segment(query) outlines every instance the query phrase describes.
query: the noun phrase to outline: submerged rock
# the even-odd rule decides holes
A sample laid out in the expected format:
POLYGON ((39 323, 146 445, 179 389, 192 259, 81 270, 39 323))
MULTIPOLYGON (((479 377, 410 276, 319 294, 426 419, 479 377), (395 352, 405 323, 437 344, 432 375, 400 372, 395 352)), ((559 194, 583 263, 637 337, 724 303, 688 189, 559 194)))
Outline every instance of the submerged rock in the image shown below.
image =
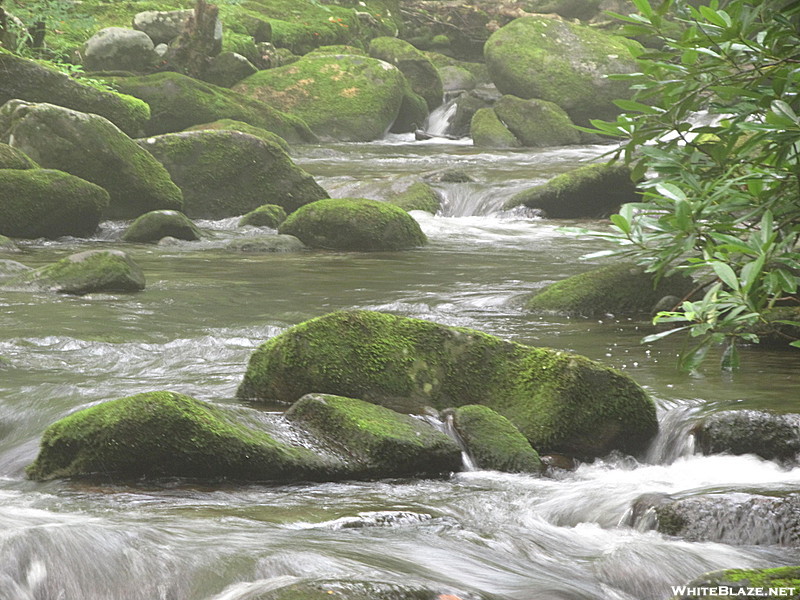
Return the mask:
POLYGON ((293 236, 277 234, 279 235, 249 236, 233 240, 226 245, 225 249, 230 251, 255 254, 264 253, 283 253, 298 252, 308 249, 300 240, 293 236))
POLYGON ((13 146, 21 150, 44 168, 61 170, 96 184, 108 191, 110 202, 103 216, 113 218, 132 218, 151 210, 166 209, 181 210, 183 203, 181 192, 161 164, 112 123, 99 115, 84 113, 46 103, 34 104, 18 101, 6 103, 0 111, 0 129, 8 140, 13 138, 13 146))
POLYGON ((416 221, 403 209, 388 203, 365 199, 346 198, 322 200, 304 206, 289 216, 279 229, 280 233, 294 235, 310 247, 339 250, 366 251, 385 251, 402 250, 424 245, 427 240, 416 221))
POLYGON ((581 356, 508 342, 481 332, 369 311, 336 312, 302 323, 269 340, 253 354, 237 395, 242 398, 291 402, 305 394, 315 392, 359 398, 405 412, 421 413, 427 405, 439 409, 475 404, 488 406, 511 421, 538 451, 554 451, 580 456, 599 456, 615 448, 628 452, 640 452, 657 431, 654 403, 630 377, 581 356))
POLYGON ((230 130, 201 130, 161 135, 140 140, 140 145, 149 152, 165 167, 172 179, 182 190, 184 198, 184 212, 191 218, 222 218, 242 215, 265 204, 276 204, 291 212, 304 205, 328 196, 327 192, 317 184, 312 176, 297 166, 280 146, 248 134, 230 130))
POLYGON ((5 281, 4 286, 11 289, 29 289, 67 294, 80 295, 97 292, 135 292, 145 288, 145 279, 141 268, 124 252, 117 250, 90 250, 71 255, 48 266, 24 272, 18 276, 5 281))
POLYGON ((109 203, 109 194, 105 189, 73 175, 56 170, 44 169, 0 169, 0 234, 16 238, 55 238, 63 236, 88 236, 95 232, 109 203))
POLYGON ((191 241, 200 239, 202 234, 193 222, 181 212, 161 210, 148 212, 136 219, 123 234, 122 240, 128 242, 157 242, 166 236, 178 239, 191 241))
POLYGON ((640 201, 640 196, 632 179, 629 167, 619 164, 592 164, 575 169, 557 176, 546 183, 517 193, 506 202, 504 209, 510 209, 520 205, 543 211, 548 218, 592 218, 605 217, 618 211, 622 204, 640 201))
POLYGON ((461 406, 453 412, 453 425, 464 443, 469 454, 479 468, 510 472, 541 473, 544 468, 538 454, 518 429, 507 419, 486 406, 478 405, 461 406))
POLYGON ((239 227, 247 226, 266 227, 277 229, 279 225, 285 221, 287 217, 286 212, 281 206, 270 204, 265 204, 251 211, 243 216, 238 223, 239 227))
POLYGON ((525 307, 532 312, 560 314, 570 316, 595 317, 610 314, 617 316, 650 313, 652 309, 664 296, 671 295, 682 297, 694 287, 690 277, 677 274, 662 278, 656 286, 653 275, 645 272, 643 268, 631 263, 622 262, 601 267, 556 282, 545 287, 528 300, 525 307))
POLYGON ((789 461, 794 461, 800 449, 800 415, 796 414, 781 415, 752 410, 734 410, 719 412, 704 418, 692 429, 698 449, 704 454, 718 454, 725 453, 737 455, 748 454, 755 454, 767 460, 775 459, 789 461))

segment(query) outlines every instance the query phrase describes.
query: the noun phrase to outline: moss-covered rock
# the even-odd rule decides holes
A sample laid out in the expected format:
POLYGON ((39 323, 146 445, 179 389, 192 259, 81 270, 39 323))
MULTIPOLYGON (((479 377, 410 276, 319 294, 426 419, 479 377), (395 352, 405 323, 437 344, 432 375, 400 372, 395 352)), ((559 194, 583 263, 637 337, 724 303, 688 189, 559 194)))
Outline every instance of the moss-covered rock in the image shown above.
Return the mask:
POLYGON ((238 222, 238 227, 248 226, 276 228, 287 219, 286 211, 280 206, 272 204, 265 204, 244 215, 238 222))
POLYGON ((543 469, 539 455, 522 434, 510 421, 488 407, 481 405, 468 405, 456 409, 453 414, 453 424, 464 443, 468 452, 479 468, 510 472, 540 473, 543 469))
POLYGON ((258 72, 235 86, 234 91, 274 106, 305 121, 314 133, 322 138, 343 141, 369 141, 381 138, 397 118, 406 84, 403 74, 394 66, 372 58, 350 55, 306 57, 290 65, 258 72))
POLYGON ((228 130, 237 131, 248 134, 278 145, 288 154, 291 150, 289 145, 285 139, 274 133, 265 129, 248 124, 244 122, 231 119, 223 119, 209 123, 196 125, 186 128, 186 131, 215 130, 228 130))
POLYGON ((108 191, 111 200, 104 216, 117 218, 134 217, 149 211, 161 209, 181 210, 183 203, 181 192, 172 181, 163 166, 106 118, 97 115, 84 113, 49 104, 32 104, 13 100, 0 108, 0 130, 7 141, 13 139, 13 145, 24 152, 44 168, 61 170, 96 184, 108 191))
POLYGON ((473 62, 460 60, 451 56, 433 51, 425 51, 424 54, 440 71, 445 67, 454 67, 469 72, 475 80, 476 85, 490 84, 491 82, 485 62, 473 62))
MULTIPOLYGON (((18 252, 19 250, 14 241, 7 237, 0 234, 0 253, 7 253, 18 252)), ((2 269, 0 269, 0 276, 2 276, 2 269)))
POLYGON ((294 235, 310 247, 339 250, 370 251, 387 251, 408 249, 425 244, 427 240, 416 221, 404 210, 388 203, 365 199, 344 198, 323 200, 306 205, 289 216, 279 229, 280 233, 294 235))
POLYGON ((0 169, 0 234, 18 238, 56 238, 62 236, 88 236, 94 233, 109 202, 109 194, 101 187, 64 172, 46 169, 0 169))
POLYGON ((4 286, 11 289, 27 289, 77 295, 99 292, 136 292, 145 288, 145 279, 141 268, 124 252, 117 250, 90 250, 71 255, 50 265, 25 272, 4 282, 4 286))
POLYGON ((222 87, 229 88, 242 80, 258 71, 255 65, 246 57, 238 53, 230 51, 226 51, 215 57, 210 63, 203 76, 203 79, 215 85, 222 87))
POLYGON ((468 70, 460 66, 452 65, 437 68, 441 79, 444 92, 452 92, 473 90, 477 85, 477 81, 474 75, 468 70))
POLYGON ((406 85, 403 94, 402 100, 398 114, 390 129, 391 133, 404 133, 413 132, 421 128, 425 123, 428 117, 429 112, 425 99, 412 91, 410 86, 406 85))
POLYGON ((153 135, 181 131, 193 125, 224 119, 233 119, 274 132, 291 143, 316 141, 315 137, 301 119, 283 113, 268 105, 229 90, 173 72, 164 72, 140 77, 117 77, 108 79, 120 90, 145 101, 151 106, 152 116, 144 125, 145 135, 153 135))
POLYGON ((181 212, 175 211, 161 210, 146 213, 137 218, 126 230, 121 239, 127 242, 155 242, 167 236, 178 239, 191 241, 200 239, 202 234, 193 222, 181 212))
POLYGON ((410 585, 403 585, 373 581, 357 581, 349 580, 318 580, 293 583, 259 595, 255 600, 476 600, 477 596, 450 589, 433 589, 410 585))
POLYGON ((304 55, 307 57, 319 56, 344 55, 348 54, 360 56, 368 56, 368 53, 363 49, 353 46, 341 44, 339 45, 331 45, 321 46, 304 55))
POLYGON ((449 133, 453 135, 461 137, 470 135, 471 122, 476 112, 483 108, 489 108, 490 106, 486 99, 474 93, 466 93, 461 95, 455 100, 456 109, 449 123, 449 133))
POLYGON ((512 148, 521 147, 521 143, 511 131, 501 121, 493 109, 488 107, 477 110, 474 114, 471 120, 469 132, 475 146, 498 148, 512 148))
POLYGON ((427 104, 428 110, 432 110, 442 104, 443 96, 443 85, 441 77, 437 69, 423 53, 407 42, 393 37, 379 37, 370 41, 369 48, 370 56, 387 62, 396 66, 405 76, 414 92, 424 98, 427 104))
POLYGON ((280 146, 248 134, 230 130, 211 131, 204 130, 161 135, 140 140, 140 144, 164 166, 173 180, 183 191, 185 214, 193 218, 220 218, 242 215, 264 204, 277 204, 290 213, 303 205, 328 196, 327 192, 316 183, 312 176, 296 166, 280 146))
POLYGON ((103 116, 129 135, 139 135, 150 116, 150 109, 145 102, 127 95, 99 89, 93 86, 83 84, 66 74, 33 61, 0 50, 0 71, 3 75, 0 79, 0 106, 13 98, 33 102, 47 102, 79 111, 103 116))
POLYGON ((406 211, 419 210, 428 212, 435 215, 441 207, 442 199, 441 194, 428 184, 423 182, 418 182, 413 184, 406 190, 391 197, 386 201, 401 208, 406 211))
POLYGON ((24 153, 18 149, 11 146, 5 143, 0 143, 0 169, 17 169, 21 170, 38 168, 38 165, 24 153))
POLYGON ((294 236, 277 234, 278 235, 249 236, 233 240, 226 245, 225 250, 251 254, 282 253, 299 252, 307 249, 305 245, 298 239, 294 236))
POLYGON ((671 600, 728 600, 732 597, 754 600, 770 593, 770 588, 779 592, 771 597, 797 597, 800 586, 800 566, 787 566, 783 567, 758 569, 732 569, 712 572, 705 574, 685 585, 686 592, 672 597, 671 600), (749 592, 753 588, 758 588, 764 592, 758 592, 759 596, 749 592), (723 593, 723 595, 713 594, 712 590, 723 593), (790 594, 787 588, 793 588, 794 592, 790 594))
POLYGON ((323 470, 324 462, 309 450, 280 443, 268 434, 235 421, 218 408, 185 395, 164 391, 146 393, 102 403, 72 414, 51 425, 44 433, 38 457, 26 470, 30 478, 39 480, 86 476, 135 478, 144 477, 186 477, 292 481, 317 476, 323 470))
POLYGON ((539 452, 553 451, 580 456, 599 456, 615 448, 634 453, 643 449, 658 429, 654 404, 637 384, 627 376, 583 357, 548 349, 527 347, 469 329, 448 327, 434 323, 368 311, 336 312, 303 323, 266 342, 252 355, 245 377, 236 394, 241 398, 292 401, 307 393, 329 393, 362 399, 405 412, 420 412, 428 405, 438 409, 475 404, 488 406, 511 421, 539 452))
MULTIPOLYGON (((17 276, 24 272, 32 270, 31 268, 16 261, 5 259, 0 259, 0 280, 12 278, 17 276)), ((4 245, 12 241, 7 238, 0 236, 0 252, 4 251, 4 245)))
POLYGON ((627 166, 616 163, 586 165, 561 174, 544 184, 517 193, 506 202, 505 208, 510 209, 520 205, 541 210, 549 218, 594 218, 605 217, 616 212, 622 204, 640 201, 640 196, 631 177, 631 171, 627 166))
POLYGON ((580 134, 574 127, 568 115, 555 103, 537 99, 525 100, 509 95, 505 95, 496 102, 493 107, 498 118, 525 147, 541 147, 577 144, 581 142, 580 134))
POLYGON ((556 19, 540 17, 523 17, 515 20, 495 32, 485 43, 485 58, 492 80, 501 92, 526 99, 537 98, 556 103, 567 112, 573 121, 580 125, 587 125, 590 119, 612 119, 620 110, 613 104, 614 100, 631 97, 627 82, 608 79, 606 75, 635 72, 638 68, 629 51, 637 42, 613 36, 591 28, 556 19))
POLYGON ((765 459, 794 460, 800 451, 800 415, 796 414, 781 415, 752 410, 734 410, 719 412, 705 417, 692 428, 698 449, 705 454, 719 454, 724 453, 737 455, 748 454, 755 454, 765 459))
POLYGON ((430 476, 461 470, 461 450, 452 439, 425 421, 361 400, 325 394, 308 394, 295 403, 286 413, 286 417, 330 446, 347 456, 346 461, 356 463, 352 468, 363 477, 399 477, 417 475, 430 476))
POLYGON ((527 309, 534 312, 551 313, 572 316, 594 317, 609 314, 617 316, 649 313, 662 297, 670 295, 682 297, 693 289, 692 279, 681 274, 661 278, 657 285, 652 274, 631 263, 621 262, 598 268, 572 276, 547 286, 532 297, 526 304, 527 309))

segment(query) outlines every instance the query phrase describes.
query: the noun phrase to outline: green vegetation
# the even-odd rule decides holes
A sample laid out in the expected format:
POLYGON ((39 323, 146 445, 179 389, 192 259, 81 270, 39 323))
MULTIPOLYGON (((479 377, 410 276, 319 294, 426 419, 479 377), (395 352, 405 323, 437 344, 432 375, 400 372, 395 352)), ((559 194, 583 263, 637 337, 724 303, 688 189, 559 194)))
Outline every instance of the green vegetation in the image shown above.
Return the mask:
POLYGON ((276 230, 286 219, 286 211, 280 206, 272 204, 265 204, 244 215, 238 222, 239 227, 248 225, 259 227, 268 227, 276 230))
MULTIPOLYGON (((772 329, 769 315, 780 306, 798 307, 800 210, 797 198, 800 181, 800 98, 797 94, 800 53, 800 6, 790 1, 755 3, 739 0, 695 8, 673 0, 633 0, 640 14, 620 18, 628 23, 628 34, 651 36, 659 41, 661 48, 638 53, 639 72, 622 80, 637 90, 635 100, 616 102, 626 112, 613 122, 594 121, 594 132, 623 139, 620 155, 634 167, 635 177, 650 171, 654 175, 639 185, 646 196, 642 202, 626 205, 612 218, 615 232, 608 237, 623 244, 621 250, 660 277, 678 270, 693 276, 704 291, 701 299, 687 300, 676 310, 658 314, 657 323, 678 323, 679 327, 645 338, 649 342, 675 332, 687 332, 691 340, 680 361, 681 369, 694 370, 712 348, 722 343, 722 366, 730 370, 739 366, 739 344, 759 342, 759 331, 772 329)), ((797 335, 781 333, 785 344, 800 346, 797 335)))
POLYGON ((288 142, 278 135, 263 128, 254 126, 244 122, 232 119, 221 119, 216 121, 204 124, 194 125, 185 129, 185 131, 212 130, 231 130, 249 134, 264 140, 279 145, 287 154, 291 150, 288 142))
POLYGON ((472 117, 470 124, 470 135, 475 146, 501 148, 511 148, 520 147, 521 143, 507 127, 502 122, 498 117, 495 111, 491 108, 479 108, 472 117))
POLYGON ((7 144, 0 142, 0 169, 17 169, 21 170, 38 168, 38 165, 24 153, 18 149, 12 147, 7 144))

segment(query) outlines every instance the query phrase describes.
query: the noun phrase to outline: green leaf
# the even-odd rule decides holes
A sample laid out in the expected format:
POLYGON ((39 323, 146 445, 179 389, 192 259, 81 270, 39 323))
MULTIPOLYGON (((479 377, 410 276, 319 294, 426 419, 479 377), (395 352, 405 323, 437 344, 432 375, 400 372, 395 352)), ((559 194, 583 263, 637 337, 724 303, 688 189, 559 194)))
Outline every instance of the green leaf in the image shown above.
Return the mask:
POLYGON ((614 100, 614 104, 625 111, 631 112, 638 112, 655 115, 664 113, 663 110, 653 106, 630 100, 618 99, 620 100, 614 100))
POLYGON ((619 228, 626 235, 630 234, 631 230, 631 225, 629 221, 623 216, 619 214, 614 214, 610 216, 611 222, 619 228))
POLYGON ((721 360, 721 365, 724 370, 733 371, 738 370, 741 365, 741 361, 737 345, 735 339, 731 339, 725 347, 721 360))
POLYGON ((675 185, 670 183, 659 183, 654 187, 661 195, 676 202, 686 200, 686 196, 682 190, 675 185))
POLYGON ((741 289, 744 294, 748 293, 762 272, 766 257, 764 255, 760 255, 757 259, 746 264, 741 271, 741 289))
POLYGON ((666 337, 674 333, 688 329, 690 326, 689 325, 675 328, 646 336, 641 339, 641 343, 651 343, 657 341, 666 337))
POLYGON ((724 263, 716 261, 712 261, 711 265, 714 271, 721 280, 730 288, 734 290, 739 290, 739 280, 734 271, 730 266, 724 263))
POLYGON ((708 337, 699 344, 681 356, 679 360, 679 370, 686 372, 694 372, 704 360, 711 346, 713 341, 711 337, 708 337))

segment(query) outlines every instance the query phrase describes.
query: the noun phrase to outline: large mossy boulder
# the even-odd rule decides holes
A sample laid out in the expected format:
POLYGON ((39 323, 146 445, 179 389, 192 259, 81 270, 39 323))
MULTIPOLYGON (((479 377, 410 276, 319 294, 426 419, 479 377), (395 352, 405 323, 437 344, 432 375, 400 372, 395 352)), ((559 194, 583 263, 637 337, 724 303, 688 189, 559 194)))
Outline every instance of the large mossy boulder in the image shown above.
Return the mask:
POLYGON ((381 406, 361 400, 326 394, 307 394, 296 402, 286 413, 286 418, 303 429, 312 433, 317 439, 346 456, 352 470, 360 477, 399 477, 417 475, 436 475, 460 470, 462 463, 460 448, 451 438, 426 422, 406 414, 402 414, 381 406))
POLYGON ((140 140, 140 145, 164 166, 173 180, 183 192, 185 214, 193 218, 222 218, 242 215, 264 204, 276 204, 291 212, 304 205, 328 196, 327 192, 317 184, 313 177, 297 166, 279 145, 251 135, 231 130, 202 130, 161 135, 140 140))
POLYGON ((612 101, 631 96, 628 82, 610 79, 608 75, 634 72, 638 70, 629 50, 638 43, 584 26, 546 17, 524 17, 515 20, 495 32, 486 42, 484 52, 491 79, 502 93, 526 99, 536 98, 553 102, 563 108, 575 123, 586 126, 590 119, 613 119, 619 110, 612 101))
POLYGON ((11 146, 5 143, 0 143, 0 169, 17 169, 21 170, 38 168, 38 165, 25 154, 18 149, 11 146))
POLYGON ((121 91, 141 99, 151 106, 152 116, 144 125, 145 135, 154 135, 181 131, 194 125, 225 119, 234 119, 275 133, 291 143, 316 141, 315 137, 302 120, 283 113, 264 103, 223 88, 173 72, 163 72, 139 77, 116 77, 108 79, 121 91))
POLYGON ((83 84, 66 74, 33 61, 0 50, 0 106, 13 99, 19 99, 31 102, 47 102, 79 111, 103 116, 129 135, 139 135, 150 116, 150 109, 146 103, 134 97, 110 91, 105 91, 93 86, 83 84))
POLYGON ((217 130, 228 130, 237 131, 255 136, 264 140, 278 145, 288 154, 291 149, 288 143, 280 136, 272 132, 262 128, 250 125, 244 122, 231 119, 220 119, 220 120, 208 123, 196 125, 186 128, 186 131, 217 130))
POLYGON ((161 391, 146 393, 102 403, 76 412, 51 425, 44 433, 38 457, 26 470, 30 478, 40 480, 67 477, 139 478, 176 477, 220 478, 291 481, 319 475, 324 465, 312 451, 280 443, 268 434, 235 421, 214 406, 178 393, 161 391))
POLYGON ((705 417, 693 427, 692 432, 695 437, 697 447, 704 454, 755 454, 767 460, 775 459, 793 462, 800 451, 800 414, 776 414, 752 410, 734 410, 719 412, 705 417))
POLYGON ((80 178, 61 171, 45 169, 0 169, 0 234, 18 238, 55 238, 63 236, 88 236, 94 233, 109 202, 109 193, 104 189, 80 178))
POLYGON ((784 567, 753 569, 731 569, 707 573, 695 579, 684 586, 684 592, 674 596, 670 600, 728 600, 733 597, 754 600, 770 593, 773 588, 779 593, 771 597, 797 597, 788 589, 800 590, 800 566, 784 566, 784 567), (750 593, 754 588, 759 589, 758 595, 750 593))
POLYGON ((46 103, 32 104, 13 100, 0 108, 0 131, 6 140, 26 154, 44 168, 61 170, 101 186, 109 192, 110 202, 104 216, 114 218, 134 217, 151 210, 165 209, 180 210, 183 204, 181 192, 161 164, 112 123, 99 115, 83 113, 46 103))
POLYGON ((406 84, 403 74, 394 66, 376 59, 352 55, 323 56, 305 57, 290 65, 258 72, 236 85, 233 89, 252 98, 274 106, 305 121, 314 133, 324 139, 343 141, 370 141, 383 137, 398 116, 406 84))
POLYGON ((26 289, 76 295, 100 292, 132 292, 141 291, 145 286, 145 277, 140 267, 125 253, 119 250, 90 250, 71 255, 50 265, 24 272, 19 275, 4 282, 4 286, 11 289, 26 289))
POLYGON ((176 211, 159 210, 146 213, 137 218, 123 233, 122 240, 128 242, 156 242, 165 237, 171 237, 183 240, 192 241, 200 239, 202 234, 195 224, 183 213, 176 211))
POLYGON ((378 37, 370 41, 369 48, 369 55, 394 65, 401 71, 408 81, 412 90, 425 99, 429 112, 442 104, 444 91, 441 77, 438 71, 425 54, 418 50, 408 42, 392 37, 378 37))
POLYGON ((406 190, 387 199, 388 202, 401 208, 406 211, 419 210, 435 214, 440 210, 442 202, 442 196, 435 188, 424 182, 417 182, 408 187, 406 190))
POLYGON ((618 211, 622 204, 640 201, 640 196, 632 179, 629 167, 616 163, 605 163, 582 166, 557 176, 546 183, 517 193, 506 202, 504 209, 510 209, 520 205, 539 210, 548 218, 596 218, 605 217, 618 211))
POLYGON ((521 147, 521 143, 516 137, 500 119, 492 108, 487 107, 478 109, 473 115, 470 124, 469 133, 473 140, 474 146, 494 148, 516 148, 521 147))
POLYGON ((549 349, 527 347, 476 331, 370 311, 335 312, 298 325, 264 343, 252 356, 237 394, 239 398, 291 402, 308 393, 327 393, 361 399, 401 411, 421 413, 428 405, 438 409, 475 404, 488 406, 511 421, 539 452, 557 452, 579 456, 598 456, 615 449, 632 452, 642 451, 658 429, 653 402, 637 384, 626 375, 580 356, 549 349))
POLYGON ((357 198, 322 200, 306 205, 290 215, 279 229, 280 233, 294 235, 309 247, 336 250, 367 251, 391 251, 408 249, 423 245, 428 241, 415 220, 404 210, 389 203, 357 198))
POLYGON ((526 100, 505 94, 494 104, 493 109, 500 120, 525 147, 544 147, 577 144, 581 142, 580 134, 574 127, 568 115, 557 104, 543 100, 534 99, 526 100))
POLYGON ((656 304, 666 296, 682 297, 692 290, 694 284, 689 277, 678 274, 661 278, 657 283, 653 275, 645 272, 643 268, 629 262, 621 262, 601 267, 569 277, 545 287, 528 300, 526 308, 532 312, 558 314, 568 316, 596 317, 611 314, 617 316, 651 313, 656 304))
POLYGON ((542 473, 543 466, 538 454, 523 435, 510 421, 487 406, 479 405, 461 406, 453 412, 453 424, 464 444, 468 453, 478 468, 509 472, 542 473))

